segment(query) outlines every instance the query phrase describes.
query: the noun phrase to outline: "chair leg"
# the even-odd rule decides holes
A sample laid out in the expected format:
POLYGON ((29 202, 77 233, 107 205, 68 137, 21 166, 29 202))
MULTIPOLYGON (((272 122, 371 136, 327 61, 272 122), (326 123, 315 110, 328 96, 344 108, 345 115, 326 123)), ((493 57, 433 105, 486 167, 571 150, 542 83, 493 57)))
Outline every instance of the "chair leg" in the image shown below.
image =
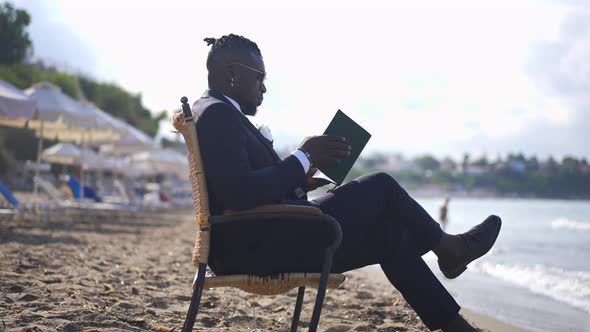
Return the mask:
POLYGON ((206 268, 207 264, 205 263, 199 263, 197 278, 196 282, 196 286, 193 292, 190 305, 185 320, 182 330, 182 332, 192 332, 198 311, 199 306, 204 285, 206 268))
POLYGON ((332 252, 330 252, 325 254, 324 261, 322 268, 322 272, 317 292, 317 294, 313 312, 308 332, 316 332, 319 322, 324 300, 327 287, 328 277, 331 269, 332 261, 332 252))
POLYGON ((296 332, 297 330, 298 324, 299 322, 302 305, 305 292, 305 286, 303 286, 298 288, 298 292, 295 309, 293 315, 292 321, 291 328, 290 332, 296 332))

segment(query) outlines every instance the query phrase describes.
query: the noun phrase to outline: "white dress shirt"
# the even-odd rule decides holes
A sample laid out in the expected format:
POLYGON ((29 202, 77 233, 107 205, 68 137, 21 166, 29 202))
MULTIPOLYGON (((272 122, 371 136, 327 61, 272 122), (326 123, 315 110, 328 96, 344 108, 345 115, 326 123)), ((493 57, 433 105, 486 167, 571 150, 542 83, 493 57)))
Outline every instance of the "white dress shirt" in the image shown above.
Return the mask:
MULTIPOLYGON (((310 161, 303 152, 299 150, 296 150, 290 154, 294 155, 299 161, 305 173, 309 172, 310 165, 310 161)), ((230 97, 226 95, 224 95, 230 102, 231 104, 243 114, 243 113, 239 104, 234 100, 230 97)), ((248 121, 250 121, 247 117, 248 121)))

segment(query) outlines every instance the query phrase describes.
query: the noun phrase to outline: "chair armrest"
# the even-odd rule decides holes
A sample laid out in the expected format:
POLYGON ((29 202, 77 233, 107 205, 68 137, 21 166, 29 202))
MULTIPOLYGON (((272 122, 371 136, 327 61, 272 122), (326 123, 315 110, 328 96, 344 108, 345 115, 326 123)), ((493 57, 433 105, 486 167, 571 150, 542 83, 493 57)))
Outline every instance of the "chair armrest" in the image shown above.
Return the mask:
POLYGON ((278 223, 285 224, 301 224, 301 227, 308 227, 312 225, 318 226, 323 225, 329 227, 329 230, 333 237, 329 247, 333 250, 339 246, 342 238, 342 231, 340 225, 334 218, 329 215, 322 213, 320 209, 309 206, 287 205, 268 205, 259 207, 254 209, 238 211, 233 211, 229 214, 209 216, 208 220, 212 228, 217 225, 230 224, 245 224, 249 222, 261 223, 270 226, 278 223))
POLYGON ((225 211, 223 215, 228 216, 251 215, 255 214, 257 215, 264 214, 283 214, 310 215, 322 215, 322 211, 318 208, 311 206, 297 205, 279 204, 274 205, 265 205, 257 207, 252 209, 233 211, 225 211))
MULTIPOLYGON (((254 209, 231 212, 235 214, 229 214, 209 216, 209 222, 212 232, 219 227, 248 227, 252 226, 280 230, 285 233, 289 233, 293 229, 303 229, 307 232, 311 232, 315 230, 324 229, 326 233, 325 242, 325 247, 326 253, 332 254, 340 245, 342 241, 342 230, 339 223, 332 216, 322 213, 320 209, 310 206, 288 205, 270 205, 254 209), (257 214, 256 211, 264 211, 257 214)), ((306 241, 302 238, 303 243, 306 241)))
POLYGON ((330 224, 335 223, 340 228, 338 223, 330 216, 322 213, 320 209, 314 207, 285 205, 269 205, 253 209, 227 212, 222 215, 213 215, 209 216, 208 220, 211 225, 230 224, 248 222, 255 222, 270 223, 277 222, 284 223, 301 222, 306 223, 311 222, 320 223, 324 222, 330 224))

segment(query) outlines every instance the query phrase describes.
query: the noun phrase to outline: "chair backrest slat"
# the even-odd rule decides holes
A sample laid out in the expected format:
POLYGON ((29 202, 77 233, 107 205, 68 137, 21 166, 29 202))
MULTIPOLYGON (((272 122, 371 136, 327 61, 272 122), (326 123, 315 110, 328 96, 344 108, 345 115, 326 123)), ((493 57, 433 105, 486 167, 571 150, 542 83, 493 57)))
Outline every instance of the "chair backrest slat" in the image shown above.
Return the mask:
POLYGON ((193 253, 193 262, 197 267, 199 263, 207 263, 209 254, 210 233, 208 219, 210 215, 209 204, 205 171, 201 156, 195 122, 193 120, 193 115, 186 97, 181 97, 182 112, 174 115, 172 120, 174 128, 184 136, 187 149, 187 155, 189 167, 189 176, 192 187, 192 194, 196 217, 197 228, 196 241, 193 253))

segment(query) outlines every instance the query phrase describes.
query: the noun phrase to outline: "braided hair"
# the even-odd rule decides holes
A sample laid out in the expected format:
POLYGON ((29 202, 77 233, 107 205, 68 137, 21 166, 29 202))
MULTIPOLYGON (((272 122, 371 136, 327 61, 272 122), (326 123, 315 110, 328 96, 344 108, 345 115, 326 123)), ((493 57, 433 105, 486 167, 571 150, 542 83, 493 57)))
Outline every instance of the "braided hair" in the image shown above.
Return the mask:
POLYGON ((207 44, 207 46, 211 46, 207 59, 207 68, 211 71, 214 66, 214 62, 222 61, 229 53, 244 51, 251 52, 261 57, 261 53, 256 43, 242 36, 233 34, 229 34, 216 39, 217 38, 205 38, 204 40, 207 44))

